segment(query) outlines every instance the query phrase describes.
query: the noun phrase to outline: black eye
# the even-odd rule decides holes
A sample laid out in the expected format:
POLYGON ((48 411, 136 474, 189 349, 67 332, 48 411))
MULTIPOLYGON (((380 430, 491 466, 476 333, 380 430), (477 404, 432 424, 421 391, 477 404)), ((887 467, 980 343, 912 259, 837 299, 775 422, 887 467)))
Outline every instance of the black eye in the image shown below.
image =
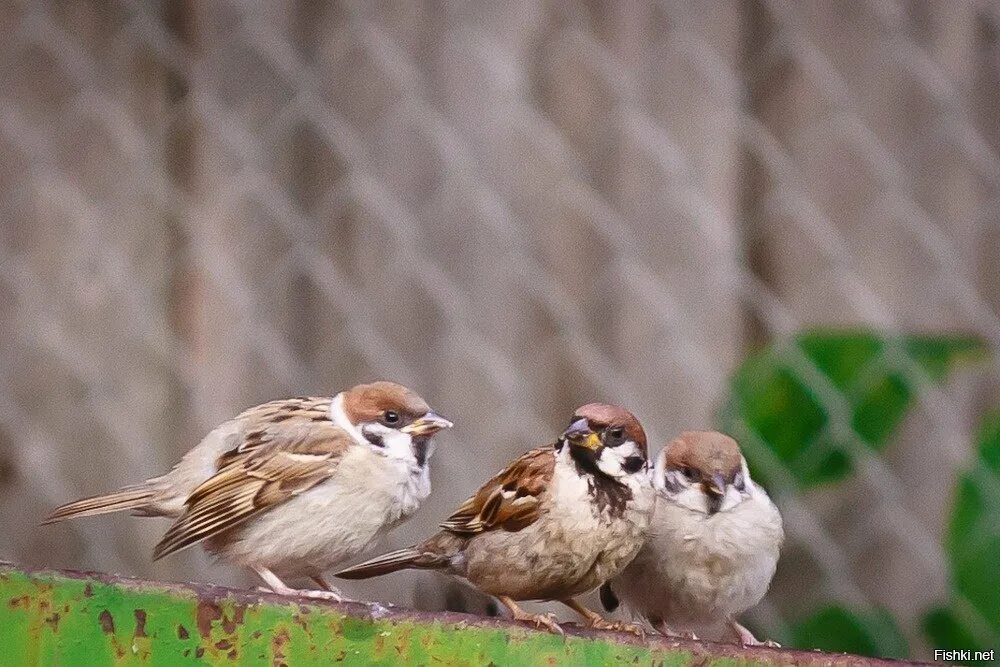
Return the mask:
POLYGON ((697 474, 695 470, 689 467, 685 467, 680 470, 684 475, 684 476, 690 480, 695 480, 697 474))
POLYGON ((400 421, 400 414, 394 411, 388 410, 383 413, 383 423, 390 426, 398 424, 400 421))
POLYGON ((623 443, 625 436, 624 429, 621 427, 615 427, 607 430, 606 435, 606 445, 611 446, 617 446, 623 443))

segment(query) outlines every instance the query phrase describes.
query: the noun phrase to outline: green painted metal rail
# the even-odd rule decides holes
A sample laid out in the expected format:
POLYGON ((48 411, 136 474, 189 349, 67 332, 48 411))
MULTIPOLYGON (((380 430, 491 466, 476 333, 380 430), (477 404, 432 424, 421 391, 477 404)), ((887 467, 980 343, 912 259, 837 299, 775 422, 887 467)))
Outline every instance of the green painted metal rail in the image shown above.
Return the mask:
POLYGON ((66 572, 28 572, 0 562, 0 665, 174 665, 199 664, 280 665, 348 664, 353 665, 443 664, 448 665, 727 665, 857 665, 902 664, 865 658, 775 649, 742 649, 736 646, 635 637, 568 626, 565 639, 504 620, 449 613, 426 613, 361 603, 338 604, 285 598, 269 594, 202 585, 163 584, 101 574, 66 572))

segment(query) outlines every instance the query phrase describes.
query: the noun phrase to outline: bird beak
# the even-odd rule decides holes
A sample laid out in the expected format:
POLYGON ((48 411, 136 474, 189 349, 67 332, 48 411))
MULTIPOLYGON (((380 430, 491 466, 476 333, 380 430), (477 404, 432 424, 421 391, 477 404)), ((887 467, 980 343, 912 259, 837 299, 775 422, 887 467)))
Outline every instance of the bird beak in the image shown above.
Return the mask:
POLYGON ((400 430, 405 433, 413 435, 422 436, 432 435, 443 429, 451 428, 453 423, 430 410, 426 414, 400 430))
POLYGON ((721 497, 725 496, 727 484, 725 479, 721 473, 716 472, 712 475, 711 480, 704 483, 704 491, 712 496, 721 497))
POLYGON ((561 437, 572 445, 582 447, 591 450, 598 450, 602 444, 598 435, 592 431, 586 419, 582 418, 573 422, 563 433, 561 437))

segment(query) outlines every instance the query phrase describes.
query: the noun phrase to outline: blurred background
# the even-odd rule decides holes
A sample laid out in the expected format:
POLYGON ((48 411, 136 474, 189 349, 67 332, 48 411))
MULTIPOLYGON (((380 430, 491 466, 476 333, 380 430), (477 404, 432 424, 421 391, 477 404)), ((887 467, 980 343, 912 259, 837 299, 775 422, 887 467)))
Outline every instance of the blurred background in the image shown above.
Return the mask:
MULTIPOLYGON (((281 396, 334 393, 366 379, 391 378, 413 386, 458 426, 438 439, 431 500, 385 547, 422 537, 507 459, 556 435, 576 405, 597 399, 626 403, 643 419, 655 450, 683 429, 717 427, 736 436, 784 513, 788 539, 770 596, 747 620, 758 632, 788 644, 925 658, 938 646, 1000 648, 1000 368, 1000 3, 986 1, 500 2, 12 2, 0 9, 0 467, 0 557, 30 566, 107 570, 160 579, 258 585, 193 550, 154 564, 149 554, 166 524, 117 516, 39 528, 36 524, 54 505, 162 473, 210 428, 248 406, 281 396)), ((433 609, 490 610, 488 602, 446 580, 412 573, 344 587, 347 594, 433 609)))

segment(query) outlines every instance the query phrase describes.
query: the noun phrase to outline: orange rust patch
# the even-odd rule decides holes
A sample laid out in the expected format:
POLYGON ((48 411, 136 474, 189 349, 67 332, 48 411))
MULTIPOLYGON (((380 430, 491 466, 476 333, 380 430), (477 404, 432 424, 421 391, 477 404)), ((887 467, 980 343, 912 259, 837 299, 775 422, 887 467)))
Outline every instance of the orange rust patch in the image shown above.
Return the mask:
POLYGON ((10 598, 8 602, 8 607, 12 609, 16 609, 20 607, 26 607, 30 606, 31 598, 27 595, 11 598, 10 598))
POLYGON ((221 619, 223 615, 219 606, 213 602, 199 601, 196 611, 196 625, 199 632, 204 638, 210 636, 212 623, 221 619))
POLYGON ((222 627, 227 634, 233 634, 238 626, 243 624, 246 606, 237 606, 234 610, 232 618, 225 616, 222 619, 222 627))
POLYGON ((287 629, 281 628, 274 633, 271 644, 272 652, 272 664, 278 667, 288 667, 286 662, 284 661, 285 657, 284 651, 285 647, 290 641, 290 636, 287 629))
POLYGON ((105 634, 114 634, 115 632, 114 620, 109 610, 105 609, 99 615, 98 619, 102 629, 105 634))

